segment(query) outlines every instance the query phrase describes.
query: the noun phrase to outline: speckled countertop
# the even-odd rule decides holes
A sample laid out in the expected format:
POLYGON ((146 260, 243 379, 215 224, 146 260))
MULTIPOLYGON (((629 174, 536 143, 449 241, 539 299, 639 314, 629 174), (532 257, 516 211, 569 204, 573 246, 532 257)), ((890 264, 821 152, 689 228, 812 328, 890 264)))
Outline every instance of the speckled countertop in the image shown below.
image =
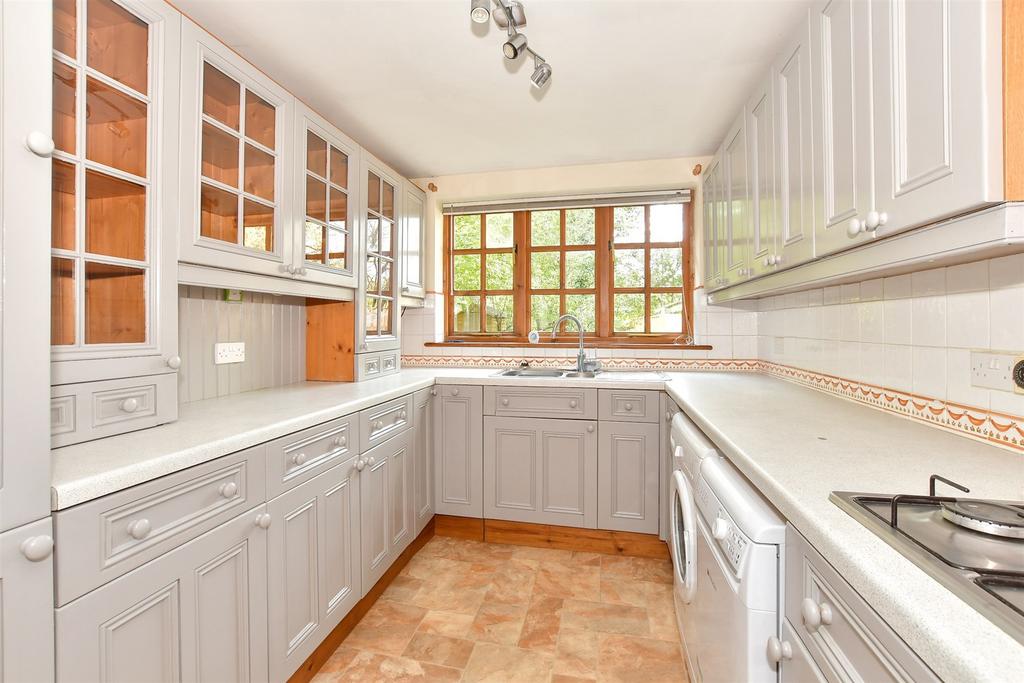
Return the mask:
POLYGON ((928 477, 935 472, 969 486, 972 496, 1024 500, 1024 456, 765 375, 750 373, 673 373, 666 390, 719 448, 939 676, 949 682, 1024 680, 1024 647, 834 504, 827 498, 832 490, 886 493, 927 493, 928 477))

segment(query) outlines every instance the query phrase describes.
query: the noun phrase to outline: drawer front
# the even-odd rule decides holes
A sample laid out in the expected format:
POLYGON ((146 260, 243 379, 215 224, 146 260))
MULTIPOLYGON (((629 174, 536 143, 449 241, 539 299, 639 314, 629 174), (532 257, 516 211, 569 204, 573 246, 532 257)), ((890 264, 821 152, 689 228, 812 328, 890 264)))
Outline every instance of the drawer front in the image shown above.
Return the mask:
POLYGON ((605 420, 656 423, 660 412, 660 396, 658 391, 642 391, 632 390, 602 389, 598 391, 599 415, 599 420, 605 420))
POLYGON ((597 419, 597 393, 596 389, 563 387, 522 387, 488 386, 484 388, 484 413, 488 415, 518 417, 562 418, 574 419, 597 419))
POLYGON ((396 373, 400 368, 400 356, 398 351, 393 351, 391 352, 385 352, 381 354, 381 373, 385 375, 396 373))
POLYGON ((266 500, 266 448, 261 445, 65 510, 54 513, 55 533, 59 554, 56 566, 58 604, 63 604, 181 545, 237 514, 266 500))
POLYGON ((377 353, 366 353, 357 355, 356 367, 357 381, 372 379, 382 376, 382 361, 381 354, 377 353))
POLYGON ((169 373, 151 376, 55 386, 51 388, 51 446, 58 447, 155 426, 177 419, 177 373, 169 373))
POLYGON ((787 530, 787 542, 785 615, 821 670, 834 672, 841 680, 881 682, 938 681, 937 677, 899 637, 791 525, 787 530))
POLYGON ((364 452, 412 426, 413 416, 413 394, 362 411, 359 415, 359 427, 361 438, 360 452, 364 452))
POLYGON ((272 498, 312 478, 357 453, 360 446, 358 414, 352 414, 281 438, 267 444, 267 498, 272 498))

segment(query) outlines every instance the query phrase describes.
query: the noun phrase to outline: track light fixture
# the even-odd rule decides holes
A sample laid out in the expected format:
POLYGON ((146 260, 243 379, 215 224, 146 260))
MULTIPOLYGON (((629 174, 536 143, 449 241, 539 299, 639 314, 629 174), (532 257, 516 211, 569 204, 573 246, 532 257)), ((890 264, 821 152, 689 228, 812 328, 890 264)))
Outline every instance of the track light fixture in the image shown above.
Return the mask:
POLYGON ((552 67, 536 52, 529 46, 526 35, 517 30, 526 25, 525 10, 520 0, 471 0, 471 18, 474 23, 486 24, 492 16, 499 27, 507 32, 508 37, 501 48, 506 59, 515 60, 527 53, 534 57, 534 69, 530 79, 536 88, 543 88, 548 82, 552 74, 552 67), (494 11, 490 10, 493 2, 494 11))

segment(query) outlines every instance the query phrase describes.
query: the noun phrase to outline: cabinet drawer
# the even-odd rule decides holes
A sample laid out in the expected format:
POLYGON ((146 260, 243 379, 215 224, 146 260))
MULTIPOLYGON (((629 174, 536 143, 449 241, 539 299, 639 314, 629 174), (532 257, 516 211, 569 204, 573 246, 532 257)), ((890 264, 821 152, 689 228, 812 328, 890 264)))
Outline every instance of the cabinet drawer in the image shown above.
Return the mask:
POLYGON ((359 413, 359 428, 361 439, 360 453, 385 441, 392 436, 403 431, 412 425, 413 409, 413 394, 365 410, 359 413))
POLYGON ((377 353, 366 353, 357 355, 356 366, 356 380, 361 381, 382 376, 382 369, 381 354, 377 353))
POLYGON ((597 389, 562 387, 524 387, 486 386, 484 390, 484 414, 499 416, 586 419, 597 419, 597 389))
POLYGON ((51 446, 58 447, 151 427, 177 419, 177 373, 168 373, 151 376, 53 386, 51 390, 51 446))
POLYGON ((900 638, 793 527, 788 526, 786 537, 787 549, 785 599, 785 615, 819 667, 826 672, 834 672, 837 679, 855 681, 938 681, 935 675, 900 638))
POLYGON ((660 397, 658 391, 649 391, 606 389, 602 389, 598 391, 599 420, 606 420, 640 422, 658 422, 660 407, 660 397))
POLYGON ((272 498, 312 478, 357 453, 360 445, 358 415, 354 414, 327 422, 305 430, 288 435, 267 444, 267 497, 272 498))
POLYGON ((398 371, 400 367, 400 356, 398 351, 393 351, 389 352, 385 352, 381 354, 381 372, 385 375, 392 374, 398 371))
POLYGON ((266 476, 265 447, 261 445, 59 512, 54 515, 57 548, 56 575, 58 605, 63 604, 169 551, 245 510, 266 501, 266 476))

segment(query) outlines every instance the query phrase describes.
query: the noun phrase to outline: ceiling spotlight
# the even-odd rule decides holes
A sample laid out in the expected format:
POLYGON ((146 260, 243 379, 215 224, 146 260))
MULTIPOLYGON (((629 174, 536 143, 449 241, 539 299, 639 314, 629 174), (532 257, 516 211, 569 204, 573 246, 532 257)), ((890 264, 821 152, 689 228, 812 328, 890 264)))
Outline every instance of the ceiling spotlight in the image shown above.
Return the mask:
POLYGON ((518 0, 497 0, 501 6, 494 16, 495 22, 501 29, 509 29, 509 18, 511 16, 512 26, 516 28, 520 28, 526 25, 526 19, 524 5, 518 0))
POLYGON ((510 37, 504 44, 502 49, 505 57, 510 60, 515 60, 525 52, 527 48, 527 38, 525 34, 519 33, 513 33, 510 37))
POLYGON ((552 70, 551 66, 542 60, 538 60, 535 64, 535 68, 531 77, 531 80, 534 86, 538 88, 543 88, 552 75, 552 70))
POLYGON ((490 6, 491 2, 490 0, 471 0, 471 18, 473 22, 480 24, 484 24, 489 21, 491 14, 490 6))

